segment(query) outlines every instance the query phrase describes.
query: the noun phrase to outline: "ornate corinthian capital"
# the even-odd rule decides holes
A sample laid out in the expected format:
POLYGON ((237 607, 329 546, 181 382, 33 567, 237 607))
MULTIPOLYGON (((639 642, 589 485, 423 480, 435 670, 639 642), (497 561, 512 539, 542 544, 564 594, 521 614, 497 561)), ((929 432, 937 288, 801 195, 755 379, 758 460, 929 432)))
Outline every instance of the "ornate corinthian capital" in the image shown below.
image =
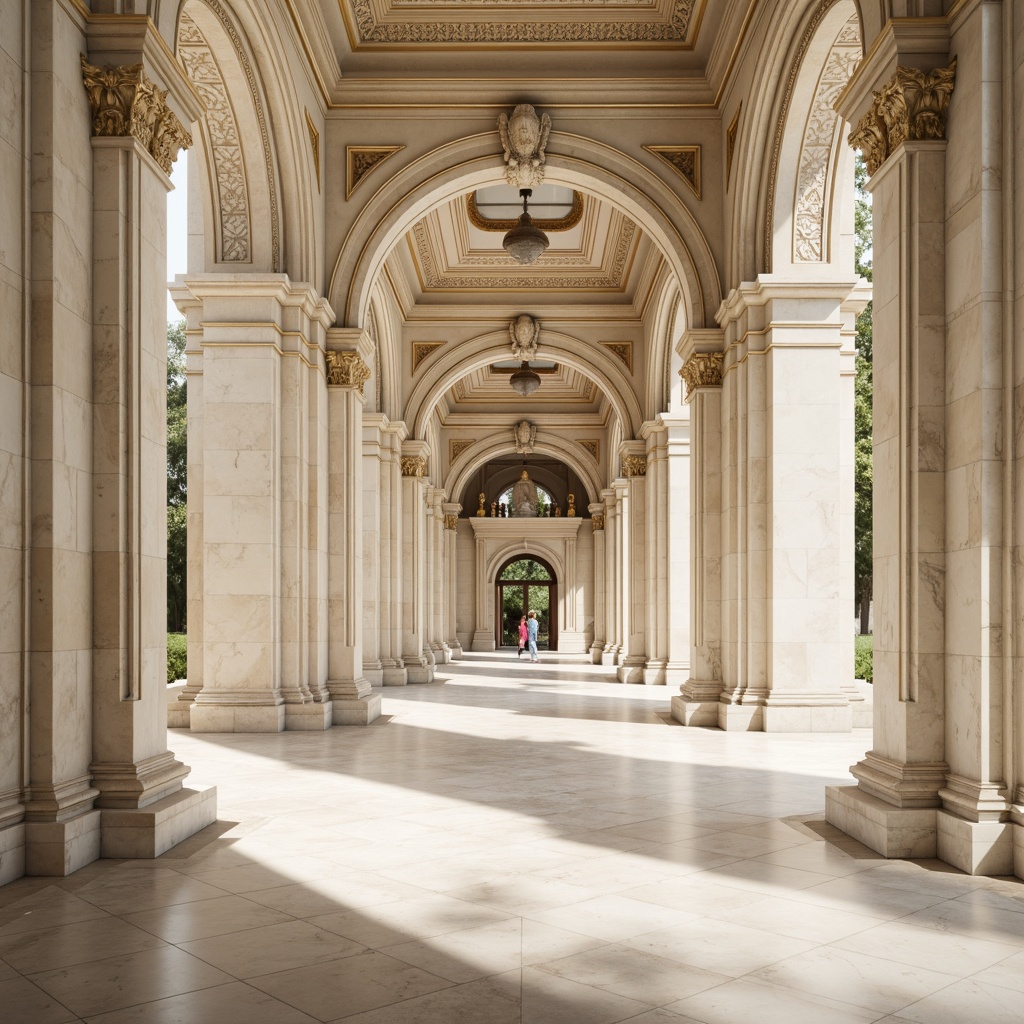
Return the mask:
POLYGON ((327 367, 327 381, 329 386, 347 387, 360 390, 371 375, 369 368, 358 353, 353 351, 328 351, 326 355, 327 367))
POLYGON ((605 529, 605 517, 601 514, 593 514, 591 519, 592 529, 595 532, 605 529))
POLYGON ((645 455, 629 455, 623 457, 622 464, 623 475, 627 477, 645 476, 647 471, 647 459, 645 455))
POLYGON ((94 66, 81 56, 83 79, 93 113, 93 134, 102 137, 133 137, 146 148, 165 172, 169 174, 180 149, 192 146, 192 138, 166 103, 167 91, 158 89, 146 76, 141 63, 127 66, 94 66))
POLYGON ((400 460, 401 472, 403 476, 410 477, 424 477, 427 467, 427 458, 423 456, 403 456, 400 460))
POLYGON ((869 174, 873 174, 902 142, 944 138, 948 106, 955 85, 956 59, 949 66, 926 73, 914 68, 898 66, 894 78, 875 94, 871 107, 860 120, 847 139, 853 148, 862 150, 869 174))
POLYGON ((444 523, 445 529, 453 531, 457 529, 458 519, 458 515, 453 513, 446 513, 444 516, 444 523))
POLYGON ((720 387, 722 383, 723 353, 694 353, 678 372, 686 384, 687 398, 696 389, 702 387, 720 387))

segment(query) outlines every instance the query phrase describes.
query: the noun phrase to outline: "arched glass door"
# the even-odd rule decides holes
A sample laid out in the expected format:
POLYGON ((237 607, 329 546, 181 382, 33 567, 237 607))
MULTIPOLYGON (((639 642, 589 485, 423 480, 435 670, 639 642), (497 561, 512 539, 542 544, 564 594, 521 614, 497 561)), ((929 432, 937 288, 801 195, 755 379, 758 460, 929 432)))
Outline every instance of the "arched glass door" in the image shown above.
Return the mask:
POLYGON ((505 564, 498 574, 496 608, 497 612, 496 643, 498 647, 516 647, 518 643, 518 627, 521 617, 534 609, 539 620, 538 649, 557 651, 557 584, 553 571, 546 561, 536 558, 518 557, 505 564))

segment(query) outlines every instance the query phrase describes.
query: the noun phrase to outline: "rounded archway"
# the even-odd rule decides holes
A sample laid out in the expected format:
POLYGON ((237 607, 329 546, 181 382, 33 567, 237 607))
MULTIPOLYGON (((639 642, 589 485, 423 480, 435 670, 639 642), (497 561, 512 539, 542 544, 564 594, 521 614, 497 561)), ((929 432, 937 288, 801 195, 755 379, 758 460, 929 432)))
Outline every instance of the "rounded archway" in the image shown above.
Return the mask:
POLYGON ((558 582, 554 567, 540 554, 510 556, 500 567, 495 578, 495 641, 497 647, 521 647, 519 625, 531 615, 538 621, 537 649, 555 651, 558 647, 558 582))

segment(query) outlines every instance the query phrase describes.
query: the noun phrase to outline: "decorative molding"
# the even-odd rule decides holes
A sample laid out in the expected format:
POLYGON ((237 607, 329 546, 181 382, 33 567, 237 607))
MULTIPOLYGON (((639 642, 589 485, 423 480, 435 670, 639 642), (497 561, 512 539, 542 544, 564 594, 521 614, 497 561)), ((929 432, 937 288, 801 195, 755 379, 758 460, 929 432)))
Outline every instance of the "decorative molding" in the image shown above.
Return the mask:
POLYGON ((600 441, 597 439, 589 439, 585 440, 579 440, 578 444, 590 453, 596 462, 600 462, 600 441))
POLYGON ((344 16, 352 15, 346 22, 354 45, 422 45, 445 46, 470 44, 500 46, 564 43, 633 43, 642 42, 692 45, 700 19, 693 16, 698 0, 671 0, 657 7, 665 12, 660 19, 627 20, 622 11, 639 7, 638 13, 650 14, 650 1, 618 0, 608 17, 599 19, 582 16, 604 6, 589 0, 547 0, 546 9, 562 8, 568 16, 561 20, 535 21, 519 20, 509 15, 517 8, 528 6, 516 0, 448 0, 450 4, 469 10, 494 10, 494 19, 437 17, 437 0, 404 0, 401 4, 379 0, 339 0, 344 16), (414 15, 421 12, 434 16, 420 19, 414 15), (408 20, 397 20, 404 14, 408 20))
POLYGON ((459 516, 453 513, 444 513, 444 529, 455 531, 457 527, 459 516))
POLYGON ((420 364, 438 349, 447 343, 443 341, 435 341, 433 342, 415 342, 412 346, 412 371, 415 375, 420 364))
POLYGON ((646 476, 648 463, 646 455, 627 455, 622 457, 622 471, 624 476, 629 477, 646 476))
POLYGON ((375 402, 374 409, 378 412, 383 412, 383 368, 380 341, 375 311, 371 305, 367 321, 367 333, 372 343, 374 365, 373 369, 375 390, 375 402))
POLYGON ((848 140, 853 148, 862 150, 869 174, 873 174, 903 141, 937 140, 945 138, 946 114, 954 87, 957 62, 955 57, 950 65, 927 73, 911 67, 897 66, 895 76, 880 90, 875 92, 872 106, 849 135, 848 140))
POLYGON ((402 456, 400 459, 401 472, 403 477, 416 477, 420 478, 425 475, 427 467, 427 458, 424 456, 402 456))
POLYGON ((159 90, 147 77, 142 63, 123 66, 106 65, 101 67, 90 64, 83 54, 81 61, 83 80, 93 114, 93 134, 98 137, 130 137, 136 139, 153 157, 164 172, 169 175, 180 150, 190 148, 193 139, 166 103, 167 90, 159 90))
POLYGON ((621 361, 627 368, 631 375, 633 371, 633 344, 630 340, 625 342, 599 342, 601 346, 607 349, 621 361))
POLYGON ((821 262, 826 259, 826 213, 832 180, 831 159, 836 146, 839 117, 834 108, 835 100, 848 83, 862 56, 859 20, 856 12, 841 29, 826 59, 817 83, 801 146, 793 223, 793 248, 792 257, 794 262, 821 262))
POLYGON ((536 358, 539 342, 541 327, 539 320, 527 314, 522 314, 511 321, 508 328, 513 358, 520 361, 528 361, 536 358))
MULTIPOLYGON (((581 221, 584 211, 584 196, 574 189, 572 207, 569 213, 561 218, 543 218, 531 217, 534 225, 545 231, 562 231, 571 229, 581 221)), ((483 216, 476 203, 475 192, 471 192, 466 197, 466 207, 468 220, 475 227, 483 231, 506 232, 518 225, 518 219, 493 219, 483 216)))
POLYGON ((593 514, 591 518, 592 528, 594 532, 600 531, 605 529, 605 516, 602 514, 593 514))
POLYGON ((373 169, 396 153, 406 148, 402 145, 392 145, 390 146, 346 146, 346 200, 348 200, 358 185, 373 169))
POLYGON ((321 189, 321 172, 320 149, 320 134, 313 121, 308 109, 305 109, 305 117, 307 128, 309 135, 318 188, 318 193, 321 189))
POLYGON ((327 371, 327 382, 329 386, 352 388, 360 391, 371 375, 371 371, 357 351, 328 351, 326 355, 327 371))
POLYGON ((643 145, 642 148, 656 156, 671 167, 685 182, 698 200, 702 199, 701 192, 701 145, 676 146, 662 145, 643 145))
POLYGON ((731 171, 738 134, 738 130, 742 108, 742 101, 737 108, 735 113, 727 129, 726 136, 726 187, 728 191, 731 178, 731 171))
POLYGON ((470 440, 450 440, 449 445, 449 463, 453 464, 462 453, 473 446, 477 442, 470 440))
POLYGON ((706 387, 721 387, 723 378, 723 363, 724 357, 722 353, 714 352, 710 353, 693 353, 679 371, 679 375, 683 378, 687 389, 687 399, 696 388, 706 387))
POLYGON ((538 185, 544 180, 545 162, 545 149, 551 129, 551 121, 548 113, 538 116, 534 107, 529 104, 520 104, 515 107, 511 117, 502 111, 497 120, 503 151, 506 180, 514 188, 529 189, 538 185))
POLYGON ((524 419, 518 423, 512 428, 512 432, 516 454, 533 454, 537 431, 537 426, 524 419))

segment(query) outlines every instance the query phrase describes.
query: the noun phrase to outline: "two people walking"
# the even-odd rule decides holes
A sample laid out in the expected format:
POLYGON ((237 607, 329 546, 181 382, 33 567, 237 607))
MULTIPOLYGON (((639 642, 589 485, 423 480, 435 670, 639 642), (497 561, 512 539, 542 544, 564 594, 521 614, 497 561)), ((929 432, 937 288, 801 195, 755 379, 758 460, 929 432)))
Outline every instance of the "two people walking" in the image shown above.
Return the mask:
POLYGON ((521 655, 524 649, 528 650, 531 662, 539 662, 537 643, 539 628, 539 623, 536 612, 532 610, 527 615, 521 618, 518 628, 519 636, 519 641, 517 657, 521 655))

